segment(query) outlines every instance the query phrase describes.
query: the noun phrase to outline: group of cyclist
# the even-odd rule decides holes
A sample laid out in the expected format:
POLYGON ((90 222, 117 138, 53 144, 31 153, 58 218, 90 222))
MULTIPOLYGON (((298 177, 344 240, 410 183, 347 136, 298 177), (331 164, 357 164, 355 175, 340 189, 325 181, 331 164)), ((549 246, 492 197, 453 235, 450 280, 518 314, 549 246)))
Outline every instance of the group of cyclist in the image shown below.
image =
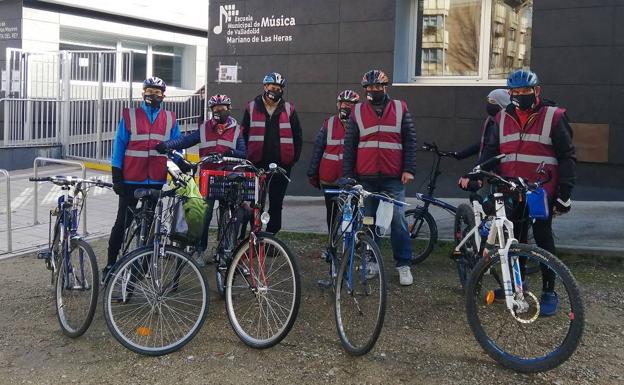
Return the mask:
MULTIPOLYGON (((285 169, 287 176, 300 157, 302 149, 302 129, 293 104, 285 100, 283 95, 286 81, 279 73, 271 72, 263 78, 263 92, 248 103, 240 123, 230 114, 232 102, 228 96, 219 94, 212 96, 208 102, 212 117, 203 122, 197 130, 187 135, 181 135, 174 113, 161 108, 166 89, 165 82, 154 76, 143 82, 143 100, 139 108, 125 108, 115 136, 112 159, 112 174, 115 193, 119 195, 118 214, 109 240, 108 261, 104 275, 109 271, 117 259, 125 228, 131 220, 127 208, 138 204, 132 192, 139 188, 162 188, 166 181, 166 151, 199 145, 200 157, 213 153, 248 159, 263 169, 273 162, 285 169)), ((486 105, 487 115, 480 138, 475 138, 475 145, 453 154, 459 159, 479 154, 479 163, 499 154, 507 154, 496 167, 501 175, 537 180, 537 165, 544 163, 552 178, 545 186, 551 211, 547 219, 529 221, 525 205, 518 205, 513 214, 515 237, 521 242, 526 242, 528 227, 532 222, 535 243, 554 254, 555 248, 552 232, 552 216, 568 212, 571 206, 570 198, 575 182, 575 150, 572 140, 572 130, 564 109, 543 98, 537 74, 529 70, 516 70, 509 75, 506 89, 496 89, 488 95, 486 105)), ((322 190, 336 188, 344 178, 356 179, 366 190, 382 193, 400 201, 405 201, 405 185, 414 179, 416 172, 417 141, 413 119, 404 101, 392 99, 388 93, 389 78, 383 71, 375 69, 365 73, 361 82, 366 98, 351 90, 343 90, 337 97, 337 113, 326 119, 317 135, 307 174, 311 185, 322 190)), ((402 206, 395 206, 390 227, 392 249, 401 285, 410 285, 414 282, 411 271, 412 255, 410 238, 402 206)), ((276 234, 281 228, 283 200, 288 186, 288 179, 276 174, 268 189, 270 219, 265 231, 276 234)), ((557 312, 558 300, 551 271, 543 266, 543 289, 540 301, 542 315, 548 316, 557 312)), ((330 195, 325 194, 328 231, 337 210, 330 195)), ((464 190, 483 183, 471 176, 459 178, 459 184, 464 190)), ((208 202, 209 206, 201 248, 207 248, 207 230, 214 202, 208 202)), ((374 216, 378 201, 365 202, 366 215, 374 216)))

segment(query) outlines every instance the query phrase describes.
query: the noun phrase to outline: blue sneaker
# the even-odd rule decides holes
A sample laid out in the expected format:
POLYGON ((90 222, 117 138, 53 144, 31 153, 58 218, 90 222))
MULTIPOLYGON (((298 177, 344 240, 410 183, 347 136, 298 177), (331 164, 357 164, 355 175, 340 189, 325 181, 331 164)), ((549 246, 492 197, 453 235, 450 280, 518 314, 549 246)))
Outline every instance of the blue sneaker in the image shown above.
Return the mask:
POLYGON ((552 316, 556 313, 558 309, 559 301, 557 293, 553 291, 554 292, 544 292, 540 298, 540 316, 547 317, 552 316))

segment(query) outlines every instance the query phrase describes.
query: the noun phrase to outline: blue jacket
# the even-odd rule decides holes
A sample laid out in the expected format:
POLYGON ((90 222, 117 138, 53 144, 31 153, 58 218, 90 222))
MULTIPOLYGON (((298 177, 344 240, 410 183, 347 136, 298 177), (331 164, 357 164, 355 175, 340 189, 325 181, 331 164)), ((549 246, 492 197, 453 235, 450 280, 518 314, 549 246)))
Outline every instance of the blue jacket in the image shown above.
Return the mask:
MULTIPOLYGON (((111 166, 123 170, 123 163, 126 149, 130 139, 130 135, 125 125, 123 117, 122 117, 119 122, 115 136, 111 162, 111 166)), ((151 123, 153 123, 160 112, 160 108, 154 108, 147 106, 145 102, 141 102, 141 107, 146 113, 151 123)), ((170 139, 176 139, 181 137, 179 126, 176 120, 171 130, 170 139)), ((146 179, 145 181, 137 182, 124 181, 124 183, 133 184, 148 184, 161 185, 167 182, 165 181, 157 181, 146 179)))

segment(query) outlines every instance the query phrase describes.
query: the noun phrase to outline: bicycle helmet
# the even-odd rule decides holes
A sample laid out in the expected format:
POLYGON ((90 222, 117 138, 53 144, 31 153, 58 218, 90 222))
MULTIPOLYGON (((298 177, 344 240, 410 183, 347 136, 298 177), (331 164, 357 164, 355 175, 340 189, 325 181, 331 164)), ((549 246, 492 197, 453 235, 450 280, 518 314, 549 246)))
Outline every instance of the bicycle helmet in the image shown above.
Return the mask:
POLYGON ((150 77, 146 79, 145 79, 143 83, 143 89, 150 88, 155 88, 159 89, 163 92, 165 92, 166 88, 166 84, 161 78, 157 77, 150 77))
POLYGON ((362 87, 368 87, 366 86, 377 84, 386 85, 389 83, 389 79, 387 75, 381 70, 374 69, 369 71, 364 74, 361 83, 362 87))
POLYGON ((266 74, 264 78, 263 79, 263 85, 272 84, 278 85, 282 87, 286 87, 286 79, 280 74, 276 72, 271 72, 267 74, 266 74))
POLYGON ((534 87, 539 85, 539 80, 537 74, 530 70, 521 69, 513 72, 508 76, 507 81, 507 87, 511 89, 515 88, 534 87))
POLYGON ((337 103, 344 102, 358 103, 360 99, 360 97, 355 91, 351 90, 343 90, 337 97, 337 103))
POLYGON ((211 108, 218 105, 226 105, 229 110, 231 106, 231 100, 227 95, 223 94, 216 94, 209 99, 208 104, 209 108, 211 108))

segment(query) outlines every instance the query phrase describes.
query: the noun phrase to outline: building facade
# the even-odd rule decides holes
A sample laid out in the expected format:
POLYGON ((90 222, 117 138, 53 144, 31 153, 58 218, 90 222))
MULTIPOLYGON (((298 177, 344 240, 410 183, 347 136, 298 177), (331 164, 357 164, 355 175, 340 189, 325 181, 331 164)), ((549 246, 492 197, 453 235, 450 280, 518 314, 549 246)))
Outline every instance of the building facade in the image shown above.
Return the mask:
MULTIPOLYGON (((566 108, 574 129, 574 138, 577 148, 579 181, 575 199, 624 199, 624 126, 618 106, 624 85, 616 67, 624 48, 624 3, 602 0, 588 1, 476 0, 280 0, 212 1, 210 5, 208 79, 208 93, 226 93, 234 99, 234 116, 242 117, 242 106, 260 92, 262 76, 268 71, 278 71, 287 78, 286 98, 295 104, 303 127, 305 144, 302 159, 294 170, 294 178, 303 181, 313 141, 324 119, 336 111, 335 94, 348 87, 361 92, 359 81, 366 70, 378 67, 391 76, 390 96, 405 100, 414 117, 420 142, 435 142, 445 150, 458 150, 478 140, 485 115, 485 97, 491 89, 504 87, 506 75, 513 69, 529 67, 538 73, 542 81, 544 96, 566 108)), ((456 179, 472 166, 471 161, 445 160, 439 193, 443 195, 464 195, 455 186, 456 179)), ((431 164, 431 155, 423 152, 419 157, 420 171, 416 181, 424 180, 431 164)), ((290 194, 314 194, 313 190, 302 182, 291 185, 290 194)), ((409 187, 412 192, 421 186, 417 183, 409 187)))

